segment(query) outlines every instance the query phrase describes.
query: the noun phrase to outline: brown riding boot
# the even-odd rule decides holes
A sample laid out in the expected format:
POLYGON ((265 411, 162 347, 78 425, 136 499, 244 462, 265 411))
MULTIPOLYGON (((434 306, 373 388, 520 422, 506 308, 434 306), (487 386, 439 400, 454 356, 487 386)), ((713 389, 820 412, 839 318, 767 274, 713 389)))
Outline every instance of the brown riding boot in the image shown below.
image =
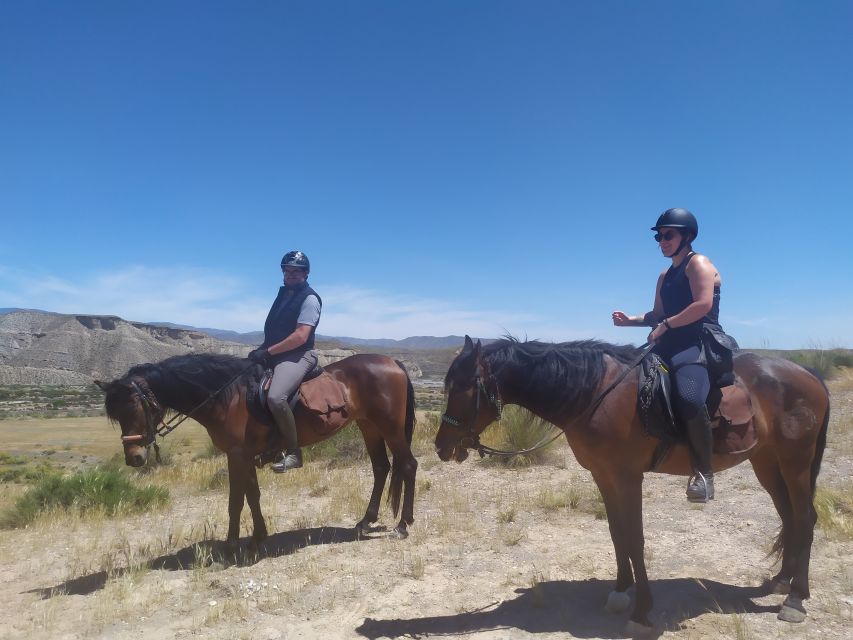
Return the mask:
POLYGON ((689 502, 705 503, 714 499, 714 476, 711 463, 713 440, 710 418, 704 405, 692 418, 686 421, 688 439, 693 460, 694 473, 688 481, 686 493, 689 502))

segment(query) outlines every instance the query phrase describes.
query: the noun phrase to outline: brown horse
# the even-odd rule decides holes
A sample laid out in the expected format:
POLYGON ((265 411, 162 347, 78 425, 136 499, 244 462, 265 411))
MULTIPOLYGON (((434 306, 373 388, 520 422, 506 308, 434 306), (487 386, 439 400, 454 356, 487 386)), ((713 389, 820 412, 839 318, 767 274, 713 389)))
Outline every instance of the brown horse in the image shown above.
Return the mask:
MULTIPOLYGON (((440 459, 464 461, 468 448, 478 448, 480 432, 499 417, 502 403, 518 404, 562 429, 578 462, 590 471, 604 499, 617 562, 616 586, 605 607, 610 611, 624 611, 630 604, 626 591, 636 580, 636 602, 629 621, 630 633, 648 631, 652 597, 645 566, 641 490, 644 472, 650 471, 658 440, 646 435, 637 410, 638 374, 632 371, 602 398, 602 393, 637 360, 640 349, 592 341, 553 344, 502 339, 483 347, 466 336, 464 350, 453 360, 446 377, 447 408, 434 443, 440 459)), ((781 555, 781 570, 768 584, 768 592, 789 593, 779 613, 779 619, 799 623, 806 615, 801 601, 809 597, 808 571, 816 514, 812 499, 825 445, 829 413, 829 395, 821 380, 800 366, 784 360, 743 353, 735 356, 735 372, 750 393, 754 411, 758 443, 744 454, 714 455, 713 468, 718 471, 749 460, 760 483, 770 495, 783 524, 773 549, 781 555)), ((677 444, 654 471, 687 476, 692 472, 688 448, 677 444)))
MULTIPOLYGON (((143 364, 131 368, 125 376, 110 383, 97 383, 105 392, 106 413, 110 420, 120 424, 126 464, 138 468, 146 463, 148 451, 166 414, 189 414, 206 428, 213 444, 227 455, 229 478, 229 522, 227 545, 230 554, 238 550, 240 516, 245 499, 250 508, 254 527, 252 542, 255 546, 267 537, 267 532, 259 501, 260 492, 255 467, 256 456, 283 448, 283 440, 271 421, 259 419, 250 413, 247 398, 256 385, 261 368, 234 356, 211 354, 192 354, 172 357, 155 364, 143 364)), ((361 536, 377 520, 381 495, 390 469, 389 501, 396 517, 399 510, 401 489, 404 484, 402 516, 392 535, 407 537, 407 525, 413 523, 413 505, 417 464, 410 447, 414 424, 414 394, 412 384, 402 363, 382 355, 356 354, 325 367, 325 371, 346 387, 348 398, 348 423, 357 421, 372 463, 374 484, 367 510, 362 520, 356 524, 356 533, 361 536), (389 463, 386 444, 393 456, 393 465, 389 463)), ((299 403, 294 410, 300 446, 307 446, 330 437, 334 432, 319 433, 317 429, 320 418, 299 403)))

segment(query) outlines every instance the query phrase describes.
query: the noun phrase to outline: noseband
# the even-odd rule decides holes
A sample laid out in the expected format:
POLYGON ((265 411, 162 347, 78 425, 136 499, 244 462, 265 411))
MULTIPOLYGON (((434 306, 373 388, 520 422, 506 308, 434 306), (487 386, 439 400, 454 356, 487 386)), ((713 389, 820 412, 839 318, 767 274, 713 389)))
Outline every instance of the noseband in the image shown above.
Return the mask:
POLYGON ((493 393, 489 392, 479 372, 475 378, 475 385, 477 390, 475 394, 475 408, 473 416, 467 425, 463 425, 462 421, 453 417, 446 413, 442 414, 442 421, 462 432, 459 444, 463 447, 477 449, 482 458, 484 454, 484 445, 480 444, 479 435, 475 431, 474 427, 480 412, 481 403, 480 401, 481 395, 485 396, 495 408, 497 412, 497 420, 500 420, 502 412, 502 405, 497 388, 497 384, 493 377, 490 379, 494 382, 495 392, 493 393))

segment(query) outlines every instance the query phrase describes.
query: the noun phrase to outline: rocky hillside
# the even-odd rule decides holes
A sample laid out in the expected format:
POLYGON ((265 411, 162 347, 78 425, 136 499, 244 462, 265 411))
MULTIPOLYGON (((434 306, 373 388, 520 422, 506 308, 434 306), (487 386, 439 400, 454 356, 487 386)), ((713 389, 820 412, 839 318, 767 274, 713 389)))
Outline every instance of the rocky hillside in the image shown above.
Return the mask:
MULTIPOLYGON (((70 315, 31 311, 16 311, 0 315, 0 385, 22 384, 27 385, 85 385, 96 379, 111 380, 122 375, 133 365, 145 362, 156 362, 168 357, 193 352, 211 352, 245 356, 252 347, 245 344, 222 341, 200 332, 127 321, 115 316, 70 315)), ((321 350, 322 365, 335 361, 355 352, 343 349, 321 350)))

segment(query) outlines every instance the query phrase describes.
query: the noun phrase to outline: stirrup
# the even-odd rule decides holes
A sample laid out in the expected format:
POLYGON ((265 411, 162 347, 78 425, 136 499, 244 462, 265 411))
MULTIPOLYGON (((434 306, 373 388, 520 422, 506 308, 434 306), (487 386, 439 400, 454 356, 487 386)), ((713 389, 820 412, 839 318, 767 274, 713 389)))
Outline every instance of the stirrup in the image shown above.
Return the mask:
POLYGON ((302 456, 300 450, 293 453, 288 453, 279 461, 271 465, 272 471, 276 473, 283 473, 291 469, 299 468, 303 466, 302 456))
POLYGON ((709 473, 707 476, 696 470, 694 475, 689 478, 686 493, 689 502, 700 503, 706 503, 710 500, 714 500, 714 482, 713 473, 709 473))

